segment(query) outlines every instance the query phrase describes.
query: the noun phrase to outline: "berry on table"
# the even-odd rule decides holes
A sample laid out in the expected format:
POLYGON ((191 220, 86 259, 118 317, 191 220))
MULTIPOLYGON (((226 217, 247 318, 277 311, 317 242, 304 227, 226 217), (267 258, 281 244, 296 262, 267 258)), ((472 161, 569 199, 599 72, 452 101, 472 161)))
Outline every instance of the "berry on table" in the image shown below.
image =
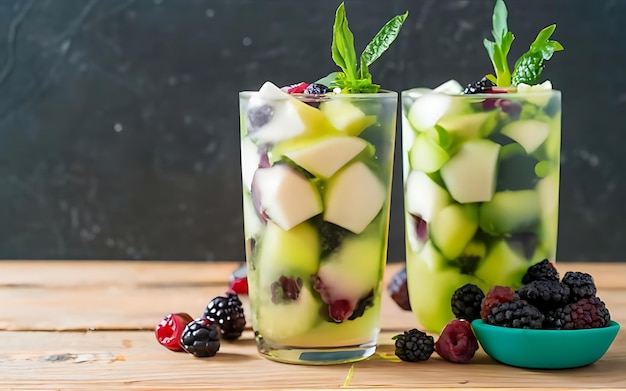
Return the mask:
POLYGON ((457 363, 467 363, 472 359, 479 346, 477 339, 471 327, 470 322, 460 319, 453 319, 443 329, 440 336, 435 344, 435 350, 441 357, 450 362, 457 363))
POLYGON ((560 276, 557 270, 554 266, 547 258, 527 268, 527 273, 523 276, 522 281, 523 284, 527 284, 533 281, 538 280, 544 280, 559 281, 560 276))
POLYGON ((597 297, 591 297, 587 298, 583 298, 574 303, 570 303, 557 312, 556 316, 560 322, 561 329, 567 330, 606 327, 610 321, 610 314, 604 302, 597 297))
POLYGON ((484 292, 476 285, 468 283, 457 289, 453 294, 451 299, 452 311, 456 318, 471 321, 481 318, 481 307, 482 301, 485 296, 484 292))
POLYGON ((220 332, 217 326, 213 324, 207 319, 198 319, 189 323, 185 328, 182 334, 180 342, 185 351, 197 357, 209 357, 213 356, 219 351, 220 345, 220 340, 219 336, 220 332))
POLYGON ((592 276, 588 273, 567 271, 562 280, 562 283, 570 288, 570 301, 573 302, 578 301, 579 299, 592 297, 596 295, 597 290, 592 276))
POLYGON ((241 336, 246 323, 242 303, 239 299, 237 294, 233 292, 228 292, 226 297, 218 296, 212 299, 208 304, 204 311, 202 318, 205 319, 218 326, 223 338, 229 340, 235 339, 241 336))
POLYGON ((488 313, 486 323, 492 325, 514 328, 535 329, 541 329, 544 321, 544 315, 535 307, 531 305, 525 300, 518 299, 507 302, 504 302, 493 307, 488 313))
POLYGON ((481 305, 481 317, 484 322, 487 322, 487 317, 491 310, 493 308, 502 303, 509 302, 513 300, 516 295, 512 288, 507 286, 503 286, 495 285, 489 290, 483 299, 481 305))
POLYGON ((431 356, 434 351, 434 338, 421 331, 414 329, 406 331, 391 338, 395 341, 395 355, 404 361, 414 362, 426 360, 431 356))
POLYGON ((400 270, 401 271, 396 272, 389 283, 387 288, 390 296, 399 307, 406 311, 411 311, 410 299, 409 301, 407 282, 407 277, 406 266, 400 270))
POLYGON ((184 350, 180 343, 180 340, 184 329, 187 324, 193 321, 192 317, 186 313, 173 313, 165 316, 155 328, 155 335, 159 343, 163 346, 173 351, 182 351, 184 350))

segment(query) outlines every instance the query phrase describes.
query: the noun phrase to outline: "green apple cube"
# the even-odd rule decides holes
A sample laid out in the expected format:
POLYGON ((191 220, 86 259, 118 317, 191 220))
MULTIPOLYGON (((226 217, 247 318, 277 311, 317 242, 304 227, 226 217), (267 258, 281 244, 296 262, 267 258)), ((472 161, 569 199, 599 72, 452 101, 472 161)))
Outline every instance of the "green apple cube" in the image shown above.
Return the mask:
POLYGON ((438 93, 427 93, 415 100, 408 112, 408 120, 415 129, 421 131, 425 131, 437 124, 444 115, 455 115, 468 111, 468 106, 460 99, 456 99, 452 96, 438 93))
POLYGON ((372 115, 367 115, 357 107, 348 101, 339 99, 322 102, 319 107, 319 110, 324 113, 335 128, 344 134, 350 136, 357 136, 364 130, 376 122, 376 116, 372 115))
POLYGON ((501 133, 511 138, 521 145, 526 151, 529 154, 533 153, 547 138, 550 131, 549 124, 538 120, 530 119, 528 120, 516 121, 509 124, 502 128, 501 133))
POLYGON ((324 210, 321 197, 315 185, 296 170, 284 164, 277 164, 269 168, 257 168, 252 186, 254 195, 259 195, 262 210, 284 230, 288 230, 316 215, 320 214, 324 210))
POLYGON ((370 144, 366 141, 357 137, 330 137, 315 141, 307 146, 283 153, 283 154, 301 167, 318 177, 327 178, 331 177, 342 167, 365 149, 370 144))
POLYGON ((414 141, 411 149, 409 152, 409 156, 410 168, 429 173, 437 171, 449 160, 450 156, 447 151, 434 141, 427 132, 423 132, 418 134, 414 141))
POLYGON ((409 173, 406 182, 405 203, 408 212, 416 216, 420 217, 427 222, 432 221, 433 217, 441 210, 452 203, 453 201, 448 192, 434 181, 424 172, 414 170, 409 173))
POLYGON ((429 236, 435 245, 446 258, 451 260, 456 258, 461 255, 476 233, 478 228, 478 208, 476 204, 451 204, 438 212, 428 226, 429 236))
POLYGON ((540 218, 540 209, 538 193, 534 190, 520 190, 518 191, 505 191, 495 193, 491 201, 481 204, 479 211, 479 223, 480 227, 483 231, 495 236, 511 233, 524 232, 534 229, 540 218))
POLYGON ((495 128, 497 121, 494 120, 494 114, 497 115, 499 113, 495 112, 480 112, 446 117, 441 119, 437 124, 449 132, 455 139, 462 140, 467 140, 481 138, 488 136, 495 128))
POLYGON ((403 179, 405 182, 410 171, 409 156, 409 151, 411 148, 416 137, 416 134, 405 115, 402 115, 402 137, 401 141, 402 145, 403 173, 403 179))
POLYGON ((500 145, 489 140, 483 139, 469 141, 461 145, 456 155, 452 156, 448 162, 444 164, 440 171, 443 180, 452 197, 457 201, 461 203, 486 202, 491 199, 495 190, 498 158, 500 149, 500 145))
POLYGON ((428 240, 420 251, 418 256, 420 260, 423 264, 427 266, 430 271, 439 271, 444 269, 449 268, 450 265, 447 259, 442 255, 434 244, 432 240, 428 240))
POLYGON ((519 252, 510 247, 506 240, 501 239, 491 246, 485 259, 479 263, 474 273, 475 276, 491 285, 505 285, 517 290, 521 285, 521 281, 528 268, 533 263, 529 261, 519 252))
POLYGON ((362 162, 358 161, 349 165, 340 171, 327 182, 324 200, 325 209, 323 216, 324 220, 336 224, 353 232, 359 234, 363 231, 382 209, 385 200, 386 192, 385 187, 374 173, 362 162))

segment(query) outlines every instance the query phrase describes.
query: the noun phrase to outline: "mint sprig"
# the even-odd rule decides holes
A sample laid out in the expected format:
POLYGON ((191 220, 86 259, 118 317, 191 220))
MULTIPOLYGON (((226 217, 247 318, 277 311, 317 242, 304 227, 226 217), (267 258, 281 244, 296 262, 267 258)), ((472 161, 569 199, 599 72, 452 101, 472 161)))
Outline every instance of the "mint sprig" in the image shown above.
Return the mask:
POLYGON ((372 76, 369 71, 369 66, 385 52, 396 38, 408 14, 397 15, 385 24, 365 48, 359 59, 358 64, 354 44, 354 37, 349 27, 345 12, 345 6, 343 1, 336 10, 335 21, 333 27, 333 38, 331 48, 333 60, 342 71, 333 73, 322 80, 332 79, 329 86, 341 88, 342 93, 373 93, 378 92, 380 86, 372 82, 372 76))
POLYGON ((507 23, 508 13, 504 0, 496 0, 493 15, 493 30, 494 42, 487 39, 483 42, 494 67, 495 75, 491 74, 486 75, 486 78, 493 82, 499 87, 507 87, 524 83, 532 85, 538 83, 546 61, 550 59, 554 52, 564 50, 560 42, 549 40, 557 26, 553 24, 541 30, 527 52, 520 57, 515 63, 512 75, 509 68, 507 57, 515 37, 508 29, 507 23))
POLYGON ((563 46, 557 41, 549 40, 556 28, 555 23, 540 31, 535 40, 530 46, 530 49, 516 61, 514 71, 512 77, 512 83, 516 85, 523 83, 531 85, 539 83, 541 75, 545 65, 544 62, 550 59, 555 52, 564 50, 563 46))

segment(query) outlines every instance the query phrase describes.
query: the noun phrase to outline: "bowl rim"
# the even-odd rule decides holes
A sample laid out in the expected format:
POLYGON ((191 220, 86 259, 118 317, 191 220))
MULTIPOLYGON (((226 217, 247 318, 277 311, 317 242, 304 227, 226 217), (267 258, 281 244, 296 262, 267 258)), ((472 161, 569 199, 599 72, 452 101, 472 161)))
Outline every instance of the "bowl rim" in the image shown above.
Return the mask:
POLYGON ((621 327, 619 323, 611 319, 607 326, 603 327, 584 329, 565 330, 561 329, 529 329, 506 327, 487 324, 481 319, 477 319, 471 322, 472 327, 477 327, 485 330, 496 329, 502 332, 533 334, 564 333, 594 333, 612 330, 616 328, 618 329, 621 327))

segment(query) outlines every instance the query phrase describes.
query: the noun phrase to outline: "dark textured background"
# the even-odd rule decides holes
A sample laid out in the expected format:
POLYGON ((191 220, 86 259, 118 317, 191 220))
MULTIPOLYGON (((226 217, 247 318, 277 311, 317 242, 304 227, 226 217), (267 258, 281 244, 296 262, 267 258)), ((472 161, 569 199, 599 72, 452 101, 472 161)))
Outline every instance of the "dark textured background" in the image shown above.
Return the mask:
MULTIPOLYGON (((280 84, 316 79, 336 69, 330 59, 331 26, 337 1, 249 0, 64 0, 4 1, 0 1, 0 258, 145 259, 241 260, 243 255, 238 139, 238 90, 256 89, 268 78, 280 84)), ((516 35, 511 58, 524 52, 539 29, 555 21, 558 25, 555 36, 567 49, 549 61, 545 74, 563 93, 563 139, 559 260, 626 261, 626 226, 624 157, 626 96, 626 0, 509 0, 509 26, 516 35)), ((363 1, 347 0, 347 12, 359 51, 387 19, 408 9, 411 15, 393 48, 370 68, 377 82, 389 89, 399 90, 414 86, 434 86, 454 76, 465 85, 491 70, 481 40, 489 34, 492 0, 412 0, 363 1)), ((389 260, 404 260, 400 165, 396 165, 391 222, 389 260)))

